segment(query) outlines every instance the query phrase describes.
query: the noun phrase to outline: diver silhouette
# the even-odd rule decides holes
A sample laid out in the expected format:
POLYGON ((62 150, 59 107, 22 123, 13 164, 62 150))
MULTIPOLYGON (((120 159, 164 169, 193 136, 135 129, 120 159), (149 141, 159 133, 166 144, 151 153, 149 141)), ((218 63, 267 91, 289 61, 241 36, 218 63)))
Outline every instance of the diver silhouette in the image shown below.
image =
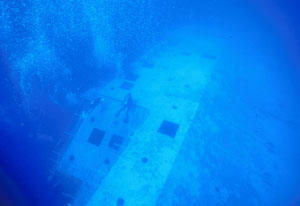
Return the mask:
POLYGON ((122 111, 126 110, 125 119, 124 117, 124 121, 126 124, 129 120, 129 112, 133 110, 134 108, 134 103, 131 93, 128 93, 125 97, 123 101, 123 106, 119 109, 115 115, 117 118, 121 113, 122 111))

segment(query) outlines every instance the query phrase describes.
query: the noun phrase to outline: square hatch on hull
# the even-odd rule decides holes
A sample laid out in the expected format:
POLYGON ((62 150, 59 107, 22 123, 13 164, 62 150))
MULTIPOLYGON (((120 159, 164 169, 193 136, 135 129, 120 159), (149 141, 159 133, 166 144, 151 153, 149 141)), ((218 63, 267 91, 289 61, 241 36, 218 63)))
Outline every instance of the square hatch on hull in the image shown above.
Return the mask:
POLYGON ((89 137, 88 142, 96 146, 99 146, 101 143, 105 135, 105 131, 95 128, 93 128, 91 135, 89 137))
POLYGON ((158 128, 158 132, 169 136, 173 138, 175 137, 178 129, 179 128, 179 124, 164 120, 161 124, 159 130, 158 128))

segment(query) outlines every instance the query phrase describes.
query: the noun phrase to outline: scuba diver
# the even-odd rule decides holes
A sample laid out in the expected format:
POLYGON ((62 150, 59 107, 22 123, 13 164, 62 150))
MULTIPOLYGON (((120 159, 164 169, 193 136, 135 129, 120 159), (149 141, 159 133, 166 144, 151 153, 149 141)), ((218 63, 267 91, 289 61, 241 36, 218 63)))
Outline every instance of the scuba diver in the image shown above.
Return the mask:
POLYGON ((125 123, 128 123, 129 119, 129 112, 133 110, 134 108, 134 103, 131 93, 128 93, 125 97, 123 101, 123 105, 117 112, 115 116, 118 117, 121 113, 122 111, 126 110, 126 112, 124 120, 125 123))

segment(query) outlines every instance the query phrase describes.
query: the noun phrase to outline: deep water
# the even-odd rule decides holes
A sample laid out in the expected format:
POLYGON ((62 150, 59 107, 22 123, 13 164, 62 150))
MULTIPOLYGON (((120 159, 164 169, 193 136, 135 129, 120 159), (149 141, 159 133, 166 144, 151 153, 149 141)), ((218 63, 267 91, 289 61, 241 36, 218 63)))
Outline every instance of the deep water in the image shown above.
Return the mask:
MULTIPOLYGON (((95 100, 105 87, 123 75, 142 72, 144 67, 157 72, 141 85, 148 91, 161 91, 169 85, 174 85, 164 92, 166 98, 176 98, 197 104, 197 108, 180 148, 161 187, 157 187, 157 197, 148 205, 262 205, 295 206, 300 205, 300 120, 300 46, 299 3, 295 1, 257 1, 223 1, 143 0, 137 1, 115 0, 74 1, 58 0, 46 1, 6 0, 0 2, 0 188, 0 205, 73 205, 88 204, 73 200, 82 193, 75 191, 73 182, 62 176, 55 176, 58 162, 63 158, 71 140, 68 134, 78 127, 80 121, 100 103, 95 100), (186 77, 188 83, 178 82, 173 84, 167 76, 173 74, 169 67, 174 67, 174 75, 186 77), (155 84, 160 78, 165 79, 160 86, 155 84), (185 89, 179 90, 175 85, 181 85, 185 89), (75 194, 71 199, 66 193, 75 194)), ((155 99, 155 93, 143 94, 133 92, 133 98, 138 98, 137 105, 155 99)), ((142 105, 141 113, 151 118, 151 108, 142 105)), ((117 200, 115 205, 127 205, 127 198, 117 200)), ((110 112, 108 108, 105 115, 97 117, 100 122, 110 121, 103 118, 110 112)), ((136 132, 144 122, 139 120, 134 123, 136 132)), ((151 158, 142 157, 143 164, 151 164, 151 158)), ((157 107, 163 110, 164 104, 157 100, 157 107)), ((136 205, 141 201, 137 194, 136 205)), ((94 203, 100 195, 93 196, 94 203)), ((87 181, 79 178, 81 182, 87 181)))

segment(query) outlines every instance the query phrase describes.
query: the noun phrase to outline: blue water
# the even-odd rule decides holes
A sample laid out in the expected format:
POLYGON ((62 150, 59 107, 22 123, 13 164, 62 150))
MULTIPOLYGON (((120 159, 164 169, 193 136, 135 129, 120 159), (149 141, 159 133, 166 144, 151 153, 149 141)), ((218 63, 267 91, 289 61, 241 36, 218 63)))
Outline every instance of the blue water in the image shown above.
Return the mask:
MULTIPOLYGON (((292 1, 197 1, 143 0, 134 2, 121 0, 69 1, 56 0, 50 1, 0 1, 0 200, 0 205, 71 205, 81 192, 72 192, 75 183, 64 176, 57 176, 57 164, 70 144, 65 134, 77 127, 79 116, 91 111, 92 102, 83 95, 95 88, 100 93, 102 88, 118 78, 120 73, 127 75, 141 71, 140 62, 149 69, 158 69, 157 75, 164 75, 164 67, 157 64, 179 68, 177 75, 181 76, 187 63, 191 68, 187 74, 201 66, 205 86, 190 95, 170 87, 166 96, 193 100, 198 106, 188 131, 165 179, 154 202, 148 205, 266 205, 293 206, 300 205, 300 139, 300 48, 299 3, 292 1), (177 53, 192 59, 188 63, 169 57, 177 53), (58 146, 62 147, 57 156, 52 153, 58 146), (159 63, 155 63, 155 58, 161 55, 159 63), (74 194, 72 198, 66 197, 66 193, 74 194), (203 54, 197 51, 199 43, 203 54), (214 62, 212 67, 206 61, 214 62), (206 59, 202 65, 200 58, 206 59)), ((201 87, 195 83, 200 79, 189 77, 190 84, 184 86, 185 90, 201 87)), ((125 197, 117 199, 115 205, 128 205, 125 197)), ((143 164, 151 163, 151 157, 142 157, 143 164)), ((152 111, 150 107, 139 110, 141 114, 152 116, 143 110, 152 111)), ((158 87, 152 83, 143 85, 145 89, 158 87)), ((142 120, 136 120, 136 129, 142 125, 142 120)), ((153 82, 161 77, 153 75, 153 82)), ((152 95, 144 94, 145 100, 152 95)), ((164 85, 172 84, 166 79, 164 85)))

